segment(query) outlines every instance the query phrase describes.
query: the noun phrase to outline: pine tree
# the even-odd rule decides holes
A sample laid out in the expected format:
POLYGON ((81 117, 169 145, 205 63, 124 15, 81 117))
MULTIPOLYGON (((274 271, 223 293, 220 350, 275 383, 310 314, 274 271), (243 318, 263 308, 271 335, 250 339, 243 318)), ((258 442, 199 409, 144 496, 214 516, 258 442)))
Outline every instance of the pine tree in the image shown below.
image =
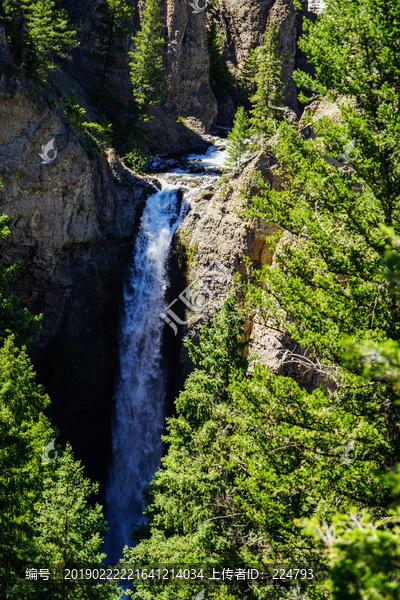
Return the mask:
POLYGON ((124 64, 121 59, 125 51, 124 43, 131 29, 131 24, 134 14, 134 8, 127 4, 127 0, 103 0, 99 5, 97 9, 98 13, 98 21, 96 27, 97 40, 94 55, 95 59, 101 67, 96 74, 99 79, 99 86, 101 93, 105 86, 109 84, 109 77, 112 72, 123 68, 124 64))
POLYGON ((32 555, 32 540, 35 533, 33 523, 35 513, 34 506, 43 485, 43 470, 40 455, 43 447, 56 435, 52 429, 49 422, 42 414, 49 403, 49 398, 44 393, 42 386, 35 383, 35 373, 25 350, 19 350, 14 344, 14 337, 10 336, 0 350, 0 594, 2 598, 9 597, 6 593, 13 588, 17 576, 23 574, 27 561, 32 555))
POLYGON ((76 32, 69 20, 66 10, 58 8, 58 3, 54 0, 23 0, 19 3, 12 0, 5 5, 5 9, 14 53, 20 60, 27 71, 28 75, 41 79, 45 79, 47 71, 54 67, 57 60, 65 59, 71 49, 77 46, 76 32), (23 23, 21 27, 21 18, 23 23))
POLYGON ((243 66, 238 79, 238 83, 241 89, 247 97, 255 94, 256 90, 256 85, 255 80, 257 72, 258 66, 259 48, 253 48, 255 49, 250 49, 249 54, 243 66))
POLYGON ((249 140, 250 132, 249 119, 243 106, 240 106, 237 111, 235 116, 233 128, 228 135, 227 151, 228 157, 225 162, 230 166, 239 168, 253 146, 250 139, 249 140))
MULTIPOLYGON (((0 343, 4 343, 5 339, 12 334, 14 335, 15 343, 19 346, 35 341, 39 336, 41 329, 41 323, 42 315, 31 315, 27 309, 19 307, 20 303, 19 299, 13 294, 9 294, 9 285, 17 269, 21 267, 22 263, 18 262, 6 267, 0 264, 0 343)), ((0 217, 0 240, 4 239, 10 235, 10 229, 13 219, 4 215, 0 217)))
MULTIPOLYGON (((94 484, 83 475, 83 468, 79 461, 75 461, 71 447, 67 445, 66 450, 57 458, 56 467, 44 481, 42 496, 36 512, 35 527, 37 531, 35 546, 39 562, 45 564, 57 564, 62 574, 67 569, 101 568, 105 555, 101 553, 105 523, 102 513, 102 508, 99 504, 91 505, 88 498, 98 493, 98 484, 94 484)), ((51 598, 63 600, 91 599, 96 600, 120 598, 113 586, 80 577, 62 582, 51 580, 42 589, 38 596, 39 599, 44 592, 51 593, 51 598)))
POLYGON ((209 29, 207 31, 207 42, 210 60, 210 85, 215 88, 223 94, 225 94, 233 83, 233 79, 226 64, 221 52, 221 44, 222 46, 221 38, 218 34, 216 24, 214 19, 212 19, 209 29))
MULTIPOLYGON (((398 526, 387 509, 391 492, 385 474, 393 471, 400 456, 399 372, 400 368, 399 275, 393 267, 400 257, 387 256, 390 239, 400 231, 400 176, 399 159, 400 133, 398 55, 400 32, 400 4, 394 0, 332 0, 301 43, 315 67, 316 77, 297 76, 310 89, 326 92, 339 103, 340 120, 327 117, 311 123, 317 138, 305 140, 284 120, 266 146, 275 159, 274 175, 283 181, 280 189, 259 177, 260 193, 243 192, 249 207, 246 216, 275 224, 285 233, 267 241, 275 246, 274 261, 259 272, 250 270, 240 293, 247 318, 268 332, 270 327, 297 343, 297 349, 285 357, 286 377, 274 375, 262 364, 243 371, 233 365, 224 386, 213 364, 218 358, 226 360, 225 345, 215 336, 213 352, 191 374, 176 404, 178 414, 168 422, 168 453, 148 495, 149 530, 131 555, 143 561, 166 560, 235 564, 277 560, 293 565, 302 560, 315 560, 331 581, 334 600, 399 598, 399 584, 391 578, 399 558, 398 526), (321 538, 312 539, 301 530, 308 520, 323 525, 332 553, 325 554, 321 538), (336 161, 351 140, 357 140, 350 172, 345 172, 336 161), (307 390, 307 373, 314 377, 307 390), (303 375, 302 386, 295 380, 303 375)), ((277 590, 278 598, 321 598, 324 592, 312 583, 306 592, 299 581, 299 589, 277 590)), ((273 597, 271 588, 243 589, 233 583, 230 589, 235 598, 273 597)), ((146 589, 146 600, 160 598, 156 583, 146 589)), ((167 599, 177 597, 176 587, 168 585, 162 595, 167 599)))
POLYGON ((275 123, 283 113, 280 109, 283 105, 283 94, 284 86, 281 79, 282 67, 282 60, 279 54, 279 48, 278 31, 274 25, 270 24, 266 30, 264 43, 260 49, 258 58, 257 69, 254 80, 256 91, 250 99, 252 104, 251 115, 251 123, 252 129, 256 132, 269 135, 275 130, 275 123))
MULTIPOLYGON (((197 368, 190 374, 176 403, 177 415, 168 421, 168 453, 147 494, 149 526, 138 533, 144 538, 129 554, 133 561, 143 564, 169 562, 206 565, 210 570, 217 565, 256 564, 263 560, 298 564, 300 560, 318 560, 318 553, 302 535, 296 521, 314 514, 329 520, 339 507, 345 510, 352 506, 373 507, 377 514, 385 514, 387 487, 378 472, 379 465, 390 459, 391 449, 383 417, 382 390, 349 390, 333 403, 330 395, 318 389, 311 394, 290 378, 271 374, 265 365, 255 365, 250 373, 247 368, 249 363, 243 342, 244 314, 232 298, 228 298, 222 310, 213 320, 213 327, 204 327, 199 334, 199 347, 187 342, 190 356, 197 368), (347 459, 342 457, 343 447, 350 439, 357 439, 358 462, 350 452, 347 459)), ((251 590, 233 581, 228 588, 234 598, 268 598, 257 585, 251 590)), ((160 582, 154 581, 143 590, 148 600, 160 598, 160 582)), ((162 588, 164 598, 173 600, 177 594, 177 584, 171 582, 162 588)), ((220 598, 215 590, 209 592, 213 600, 220 598)), ((192 589, 187 597, 195 595, 192 589)))
MULTIPOLYGON (((18 308, 18 298, 7 293, 7 297, 0 300, 0 597, 27 600, 52 600, 56 598, 76 600, 120 598, 119 594, 115 595, 112 587, 101 585, 98 590, 92 583, 79 586, 67 595, 62 595, 63 588, 58 584, 50 590, 53 578, 48 588, 24 580, 25 570, 43 561, 39 567, 50 569, 60 556, 83 563, 100 561, 102 557, 99 553, 104 525, 100 507, 91 508, 87 503, 88 495, 98 489, 82 477, 80 463, 74 463, 70 449, 57 461, 42 465, 43 448, 58 435, 48 420, 43 414, 50 402, 42 386, 36 383, 36 375, 25 348, 18 348, 23 342, 36 340, 40 331, 40 317, 34 317, 25 309, 18 308), (63 518, 63 538, 57 529, 63 518), (51 510, 60 509, 56 516, 51 510), (65 515, 69 520, 66 528, 65 515)), ((8 267, 0 266, 0 289, 7 292, 12 275, 19 264, 8 267)), ((0 219, 0 239, 6 238, 10 233, 11 218, 4 215, 0 219)))
POLYGON ((160 0, 146 0, 141 26, 141 30, 134 36, 133 41, 136 49, 130 53, 132 60, 130 64, 131 74, 131 78, 133 86, 133 94, 139 105, 150 104, 156 104, 161 100, 163 89, 163 84, 166 79, 163 68, 162 51, 164 40, 160 35, 160 31, 162 26, 160 22, 160 0))

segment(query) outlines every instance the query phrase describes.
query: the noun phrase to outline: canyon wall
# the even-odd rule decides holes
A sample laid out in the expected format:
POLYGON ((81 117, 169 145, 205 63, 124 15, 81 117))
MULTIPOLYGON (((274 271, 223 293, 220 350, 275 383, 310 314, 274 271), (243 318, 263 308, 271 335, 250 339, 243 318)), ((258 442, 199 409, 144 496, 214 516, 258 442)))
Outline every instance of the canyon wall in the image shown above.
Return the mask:
MULTIPOLYGON (((41 380, 52 399, 52 413, 61 430, 60 442, 71 441, 78 457, 83 457, 93 478, 101 479, 108 451, 111 402, 118 358, 118 328, 124 275, 131 257, 139 218, 150 187, 122 164, 114 151, 88 153, 67 121, 45 94, 14 70, 3 29, 0 23, 0 176, 3 186, 0 190, 0 210, 13 218, 12 235, 2 243, 3 260, 8 264, 16 260, 24 261, 11 288, 31 311, 44 314, 42 336, 30 349, 41 380), (44 164, 38 153, 52 140, 57 151, 56 159, 44 164)), ((217 102, 209 83, 209 60, 206 37, 209 8, 197 14, 186 0, 162 0, 161 18, 165 40, 164 55, 167 78, 163 103, 151 109, 154 118, 147 125, 153 136, 152 147, 160 153, 177 153, 208 146, 204 136, 217 123, 217 102), (185 118, 185 124, 177 122, 177 116, 185 118)), ((183 227, 193 230, 194 240, 204 226, 211 236, 203 239, 198 269, 214 256, 233 270, 240 268, 243 255, 248 254, 262 263, 269 258, 264 244, 268 226, 242 223, 235 212, 237 193, 233 200, 221 201, 217 195, 207 204, 202 197, 195 203, 183 227)), ((249 49, 260 43, 268 20, 273 19, 279 29, 288 88, 287 103, 293 106, 291 77, 296 26, 296 17, 291 0, 221 0, 221 14, 226 26, 227 43, 226 54, 235 69, 239 69, 249 49)), ((97 0, 64 0, 62 4, 77 27, 80 46, 72 52, 70 60, 50 75, 49 88, 56 98, 75 92, 77 102, 86 109, 88 121, 100 117, 91 100, 90 91, 94 85, 93 47, 97 0)), ((113 91, 126 102, 131 98, 128 57, 126 67, 113 75, 113 91)), ((171 271, 172 290, 176 291, 185 277, 176 269, 171 271)), ((138 2, 133 30, 139 26, 144 3, 138 2)), ((132 42, 128 36, 125 49, 132 50, 132 42)))
MULTIPOLYGON (((292 0, 220 0, 218 11, 209 4, 205 10, 197 13, 191 0, 161 0, 161 11, 162 35, 165 39, 164 52, 164 62, 166 77, 164 98, 160 105, 149 109, 154 119, 145 126, 152 134, 154 141, 153 147, 164 152, 177 152, 192 149, 196 144, 201 147, 201 139, 196 138, 196 134, 208 133, 217 123, 218 104, 209 82, 209 59, 206 36, 207 27, 211 18, 216 18, 223 24, 225 37, 224 57, 233 73, 238 75, 250 49, 261 44, 267 24, 271 22, 278 28, 283 65, 283 79, 286 84, 285 104, 297 113, 296 90, 292 77, 295 62, 297 29, 297 17, 292 0), (177 122, 177 117, 185 118, 185 125, 177 122)), ((72 52, 72 59, 67 69, 85 89, 93 88, 96 83, 93 59, 97 0, 85 0, 79 4, 71 0, 65 0, 64 5, 77 27, 80 46, 72 52)), ((126 101, 131 98, 131 86, 129 74, 129 55, 125 60, 125 68, 112 75, 113 91, 126 101)), ((134 32, 139 26, 143 11, 143 1, 136 3, 134 32)), ((129 35, 124 42, 128 52, 134 49, 129 35)), ((230 102, 229 119, 233 117, 235 106, 230 102)), ((199 0, 198 6, 204 7, 204 0, 199 0)), ((224 98, 219 98, 220 104, 225 102, 224 98)))
MULTIPOLYGON (((205 191, 201 190, 192 198, 190 211, 177 230, 174 239, 174 256, 182 255, 183 246, 189 259, 186 263, 186 286, 190 286, 192 309, 184 306, 182 302, 175 303, 173 309, 186 324, 178 329, 179 337, 187 336, 197 342, 199 328, 211 319, 229 293, 236 293, 232 282, 234 274, 239 273, 245 282, 249 274, 245 258, 249 258, 253 267, 258 270, 274 262, 274 251, 267 238, 277 232, 278 228, 272 223, 267 223, 256 218, 250 219, 245 216, 246 204, 243 193, 247 192, 252 198, 260 192, 257 181, 259 173, 272 189, 280 190, 281 180, 273 171, 274 159, 265 152, 261 153, 242 170, 225 174, 225 179, 205 191), (203 286, 208 286, 208 292, 203 286)), ((245 324, 245 338, 253 340, 249 352, 256 357, 257 361, 266 365, 275 373, 292 377, 310 391, 320 385, 331 385, 314 370, 300 363, 294 355, 304 356, 304 350, 287 335, 270 326, 256 315, 245 324)), ((184 348, 181 353, 181 372, 183 381, 194 367, 184 348)), ((313 103, 318 116, 335 114, 335 105, 324 103, 313 103)), ((171 328, 166 328, 171 344, 174 338, 171 328)), ((175 289, 175 298, 184 290, 183 284, 179 292, 175 289)), ((283 240, 288 241, 288 234, 284 234, 283 240)))
POLYGON ((250 50, 262 44, 266 26, 272 22, 278 30, 278 37, 280 44, 280 51, 282 58, 282 79, 286 85, 285 94, 285 104, 291 109, 298 113, 296 87, 292 77, 295 64, 297 33, 297 24, 298 18, 292 0, 221 0, 219 4, 219 16, 223 24, 226 42, 224 49, 224 57, 230 69, 235 75, 239 74, 249 54, 250 50))
MULTIPOLYGON (((89 156, 69 124, 28 81, 9 74, 8 65, 9 57, 3 35, 0 44, 0 175, 3 186, 0 190, 0 211, 13 217, 12 234, 2 244, 2 254, 5 264, 23 260, 23 265, 14 278, 12 289, 32 312, 44 314, 41 338, 30 350, 39 372, 39 377, 52 399, 51 412, 56 413, 63 434, 73 443, 78 456, 84 455, 94 474, 99 456, 103 456, 104 439, 109 439, 108 429, 110 407, 118 353, 118 327, 124 272, 132 253, 134 234, 150 186, 121 164, 112 150, 89 156), (53 139, 57 154, 56 159, 44 165, 40 155, 43 146, 53 139), (93 447, 82 448, 89 438, 93 447)), ((55 155, 50 151, 48 155, 50 159, 55 155)))

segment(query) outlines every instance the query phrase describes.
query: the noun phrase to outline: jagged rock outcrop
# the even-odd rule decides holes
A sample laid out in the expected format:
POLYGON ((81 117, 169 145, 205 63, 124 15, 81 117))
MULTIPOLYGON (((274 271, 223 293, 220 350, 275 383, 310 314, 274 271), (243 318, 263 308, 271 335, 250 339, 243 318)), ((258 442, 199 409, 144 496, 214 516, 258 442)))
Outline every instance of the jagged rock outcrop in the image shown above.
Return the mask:
MULTIPOLYGON (((276 188, 280 181, 275 179, 270 169, 273 164, 272 158, 262 153, 241 172, 228 174, 224 183, 206 193, 202 192, 192 198, 190 211, 177 230, 175 237, 175 249, 178 254, 183 243, 190 258, 187 271, 188 282, 195 291, 191 295, 193 306, 197 297, 203 297, 206 301, 203 306, 199 304, 202 310, 185 310, 183 320, 188 321, 185 332, 194 337, 199 326, 210 318, 221 305, 232 285, 231 279, 236 272, 246 275, 245 257, 249 256, 255 267, 259 269, 273 260, 273 253, 266 243, 266 237, 277 231, 277 227, 273 224, 264 222, 258 219, 251 220, 243 217, 243 199, 241 191, 248 188, 253 195, 258 191, 253 178, 256 171, 261 172, 276 188), (209 268, 217 275, 211 286, 207 274, 209 268), (211 296, 202 290, 202 281, 213 291, 211 296)), ((261 360, 269 364, 276 363, 280 341, 269 331, 268 353, 264 352, 261 360)), ((185 375, 191 368, 185 352, 182 359, 183 369, 185 375)), ((254 325, 249 324, 247 329, 249 336, 254 325)))
POLYGON ((264 34, 268 23, 272 21, 279 31, 279 37, 283 63, 282 79, 286 83, 285 98, 285 104, 297 113, 296 87, 292 78, 295 63, 297 30, 297 16, 292 0, 220 0, 220 7, 219 11, 227 39, 224 55, 232 72, 237 73, 241 70, 250 50, 262 44, 264 34))
MULTIPOLYGON (((224 184, 193 197, 190 211, 177 230, 175 237, 175 254, 181 253, 183 243, 190 258, 186 275, 191 289, 189 295, 194 311, 178 303, 172 307, 181 320, 187 323, 182 333, 196 339, 199 326, 210 319, 214 312, 219 309, 224 299, 232 288, 232 277, 237 272, 246 278, 247 272, 244 260, 248 256, 256 270, 273 263, 274 252, 265 239, 278 231, 277 225, 257 219, 250 220, 242 215, 245 209, 242 191, 246 190, 254 197, 259 191, 255 175, 260 173, 273 189, 280 190, 281 178, 270 169, 275 164, 273 158, 262 152, 240 172, 228 174, 224 184), (203 287, 203 282, 212 290, 211 296, 203 287), (210 278, 209 273, 214 273, 215 281, 210 278)), ((256 353, 257 361, 266 365, 275 373, 289 375, 297 380, 309 390, 325 383, 320 374, 312 368, 306 357, 299 362, 293 355, 305 356, 300 346, 287 335, 256 320, 246 323, 246 337, 253 339, 251 354, 256 353)), ((186 377, 192 366, 185 350, 181 354, 182 371, 186 377)))
POLYGON ((165 0, 166 25, 168 34, 167 40, 166 63, 168 77, 167 84, 167 91, 164 106, 167 112, 188 118, 187 126, 199 133, 208 133, 215 123, 217 115, 217 102, 209 84, 209 58, 206 37, 206 12, 194 13, 187 0, 165 0))
MULTIPOLYGON (((149 109, 154 118, 145 127, 152 132, 155 148, 168 152, 184 151, 203 144, 201 138, 196 138, 196 134, 207 133, 215 123, 217 115, 217 102, 209 84, 209 58, 206 39, 206 16, 204 12, 195 15, 186 0, 162 0, 160 19, 163 25, 162 34, 165 40, 164 51, 164 63, 166 70, 165 96, 161 105, 149 109), (185 125, 176 122, 178 115, 187 120, 185 125)), ((69 14, 77 27, 80 45, 72 54, 72 61, 68 69, 84 89, 94 88, 97 83, 95 76, 96 69, 93 60, 93 50, 95 43, 95 31, 97 0, 86 0, 82 3, 66 0, 65 4, 69 14)), ((125 68, 112 74, 113 91, 122 99, 129 101, 132 97, 129 64, 130 59, 128 53, 125 58, 125 68)), ((143 6, 142 2, 132 2, 137 5, 135 15, 136 29, 139 25, 143 6)), ((133 50, 132 36, 127 36, 125 43, 127 52, 133 50)), ((131 33, 135 33, 134 26, 131 33)))
POLYGON ((33 313, 44 313, 43 330, 39 342, 29 349, 53 402, 52 412, 56 413, 63 439, 72 441, 78 457, 83 455, 94 476, 100 477, 95 466, 104 455, 104 439, 108 439, 110 403, 118 357, 118 325, 124 270, 131 256, 136 226, 149 186, 120 163, 112 151, 90 157, 67 122, 23 79, 7 76, 4 72, 0 76, 0 176, 3 186, 0 190, 0 211, 14 218, 12 233, 2 244, 2 253, 5 264, 20 260, 24 262, 13 282, 12 288, 33 313), (47 155, 51 162, 43 164, 41 147, 53 139, 57 154, 55 160, 52 150, 47 155))

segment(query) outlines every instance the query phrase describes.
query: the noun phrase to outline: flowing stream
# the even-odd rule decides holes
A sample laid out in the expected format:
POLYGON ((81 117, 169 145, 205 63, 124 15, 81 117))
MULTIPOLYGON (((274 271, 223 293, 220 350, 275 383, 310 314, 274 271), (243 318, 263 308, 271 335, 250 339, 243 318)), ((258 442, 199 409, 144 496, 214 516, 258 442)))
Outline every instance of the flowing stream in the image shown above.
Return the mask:
MULTIPOLYGON (((120 331, 120 371, 115 393, 115 413, 112 426, 112 459, 107 481, 105 514, 108 526, 104 547, 108 563, 115 563, 121 558, 123 546, 131 544, 130 535, 132 523, 141 524, 145 522, 141 496, 143 488, 148 485, 161 464, 163 445, 161 438, 165 430, 167 373, 162 360, 162 340, 165 323, 160 316, 166 304, 166 292, 169 284, 166 273, 171 241, 175 230, 184 217, 190 205, 190 194, 200 186, 205 188, 215 183, 216 175, 210 172, 198 175, 189 174, 187 166, 162 174, 159 180, 163 188, 149 197, 142 216, 140 230, 136 241, 133 260, 124 289, 124 308, 120 331), (178 189, 184 189, 183 201, 179 201, 178 189)), ((213 145, 205 155, 191 155, 188 159, 207 168, 222 166, 226 152, 213 145)))

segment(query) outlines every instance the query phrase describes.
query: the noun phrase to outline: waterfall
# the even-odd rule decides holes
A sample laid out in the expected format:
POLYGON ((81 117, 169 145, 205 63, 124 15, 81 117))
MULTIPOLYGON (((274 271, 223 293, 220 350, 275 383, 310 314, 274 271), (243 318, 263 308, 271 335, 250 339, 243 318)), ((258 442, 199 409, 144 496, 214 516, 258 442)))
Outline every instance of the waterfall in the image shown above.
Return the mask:
POLYGON ((124 290, 124 311, 121 327, 120 354, 120 372, 115 394, 115 412, 112 428, 112 460, 108 475, 105 512, 109 530, 106 534, 104 551, 107 555, 107 562, 117 562, 122 555, 123 546, 130 543, 130 529, 132 523, 143 524, 144 520, 141 497, 142 489, 149 484, 154 474, 159 468, 163 449, 161 438, 164 432, 166 412, 166 373, 161 360, 161 351, 164 322, 159 316, 165 305, 167 285, 166 266, 173 233, 183 218, 188 206, 184 199, 180 208, 176 188, 163 182, 162 190, 149 197, 142 217, 140 231, 135 245, 134 258, 124 290))

